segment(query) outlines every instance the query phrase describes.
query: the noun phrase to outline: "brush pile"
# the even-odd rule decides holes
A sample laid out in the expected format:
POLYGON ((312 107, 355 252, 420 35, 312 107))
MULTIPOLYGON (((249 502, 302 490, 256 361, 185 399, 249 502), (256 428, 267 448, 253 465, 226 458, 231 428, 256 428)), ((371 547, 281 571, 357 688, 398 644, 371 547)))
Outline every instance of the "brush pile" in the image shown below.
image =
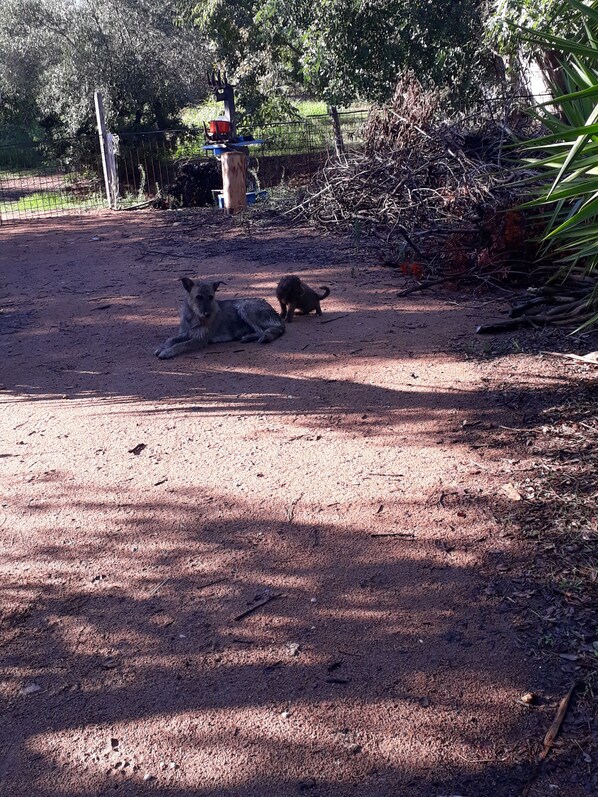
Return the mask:
MULTIPOLYGON (((540 326, 545 324, 582 327, 595 318, 598 309, 596 299, 596 278, 583 273, 571 271, 564 280, 548 282, 539 288, 529 290, 515 299, 507 320, 488 325, 482 325, 476 330, 479 334, 503 332, 526 326, 540 326)), ((546 273, 546 281, 550 275, 546 273)))
POLYGON ((205 158, 187 158, 177 163, 175 179, 168 187, 166 200, 169 208, 212 206, 214 202, 213 191, 222 190, 222 180, 219 162, 214 158, 205 158))
POLYGON ((438 93, 425 90, 410 73, 399 82, 392 100, 387 106, 372 108, 363 132, 364 146, 330 159, 314 179, 300 208, 306 219, 329 231, 346 229, 357 237, 376 236, 379 240, 383 258, 387 265, 399 265, 410 258, 422 261, 426 271, 434 275, 470 270, 493 275, 512 268, 514 252, 519 259, 529 237, 521 219, 504 212, 517 203, 516 172, 505 160, 504 147, 510 141, 507 125, 492 120, 478 121, 439 122, 441 99, 438 93))

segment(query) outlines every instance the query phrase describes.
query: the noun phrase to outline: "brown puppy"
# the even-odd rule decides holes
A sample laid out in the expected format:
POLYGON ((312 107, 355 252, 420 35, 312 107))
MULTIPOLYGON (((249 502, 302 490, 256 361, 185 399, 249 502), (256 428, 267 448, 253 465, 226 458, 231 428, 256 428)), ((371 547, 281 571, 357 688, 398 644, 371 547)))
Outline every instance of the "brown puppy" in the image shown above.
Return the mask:
POLYGON ((324 292, 319 294, 295 275, 286 275, 280 281, 276 290, 276 295, 281 307, 281 318, 286 319, 287 323, 291 323, 296 310, 305 315, 314 310, 318 316, 322 315, 320 301, 326 298, 330 293, 330 289, 324 285, 319 288, 324 292))

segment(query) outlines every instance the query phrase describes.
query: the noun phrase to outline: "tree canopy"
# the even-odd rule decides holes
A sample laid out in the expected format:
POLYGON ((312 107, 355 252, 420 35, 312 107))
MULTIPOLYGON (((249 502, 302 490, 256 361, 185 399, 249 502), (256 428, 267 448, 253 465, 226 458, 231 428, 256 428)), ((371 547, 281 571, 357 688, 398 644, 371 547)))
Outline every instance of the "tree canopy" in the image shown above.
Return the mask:
POLYGON ((331 105, 344 105, 358 99, 379 100, 390 96, 399 76, 407 69, 413 69, 422 80, 447 87, 455 93, 466 93, 481 77, 480 41, 483 22, 483 5, 477 0, 450 0, 443 4, 427 0, 323 0, 315 4, 306 0, 232 0, 224 4, 221 0, 181 0, 181 11, 213 45, 215 56, 237 79, 246 95, 279 96, 287 91, 302 91, 331 105))
POLYGON ((400 75, 411 68, 421 82, 443 87, 449 98, 473 97, 490 79, 492 45, 508 51, 515 43, 512 23, 530 26, 563 24, 562 5, 551 0, 448 0, 444 3, 429 0, 271 0, 77 0, 0 0, 0 124, 26 125, 34 121, 55 135, 71 136, 94 127, 93 91, 103 90, 109 125, 117 130, 168 126, 186 104, 201 101, 208 94, 204 74, 212 66, 224 67, 237 85, 239 106, 256 120, 282 118, 292 113, 292 98, 303 95, 335 105, 388 99, 400 75))
POLYGON ((103 90, 108 120, 118 130, 132 125, 165 127, 182 106, 205 95, 204 73, 210 60, 205 44, 196 32, 175 24, 176 6, 172 0, 116 0, 112 3, 95 0, 0 0, 0 121, 24 124, 40 123, 46 130, 69 136, 90 129, 94 123, 93 92, 103 90))

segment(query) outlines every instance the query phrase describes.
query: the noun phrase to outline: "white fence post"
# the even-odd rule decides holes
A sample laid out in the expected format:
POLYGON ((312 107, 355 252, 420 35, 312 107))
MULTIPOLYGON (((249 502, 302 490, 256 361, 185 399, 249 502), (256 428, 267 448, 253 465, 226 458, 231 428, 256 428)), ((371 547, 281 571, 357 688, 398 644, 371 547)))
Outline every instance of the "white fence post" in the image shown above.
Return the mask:
POLYGON ((97 121, 104 177, 108 208, 117 210, 118 192, 118 183, 113 139, 112 134, 107 132, 105 120, 102 96, 100 92, 96 91, 94 96, 97 121))

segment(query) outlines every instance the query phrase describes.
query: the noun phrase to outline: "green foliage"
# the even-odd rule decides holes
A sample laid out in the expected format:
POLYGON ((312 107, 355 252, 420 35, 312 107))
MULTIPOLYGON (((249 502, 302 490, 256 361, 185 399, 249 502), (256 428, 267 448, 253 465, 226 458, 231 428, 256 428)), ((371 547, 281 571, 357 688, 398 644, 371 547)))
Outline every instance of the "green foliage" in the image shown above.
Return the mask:
MULTIPOLYGON (((222 109, 222 104, 213 100, 207 100, 200 105, 186 108, 182 111, 181 116, 184 125, 191 127, 202 127, 203 124, 216 117, 222 109)), ((307 117, 327 114, 327 106, 323 101, 313 100, 301 100, 290 96, 289 101, 292 105, 293 111, 291 118, 279 117, 275 118, 275 122, 286 121, 297 118, 303 119, 307 117)))
POLYGON ((536 48, 528 41, 523 42, 519 30, 523 28, 528 31, 544 31, 549 30, 560 35, 570 35, 575 31, 574 22, 564 3, 556 0, 493 0, 486 24, 486 31, 489 41, 503 53, 513 54, 520 50, 522 43, 532 46, 525 48, 528 53, 533 53, 536 48))
POLYGON ((72 136, 95 129, 93 94, 96 89, 103 91, 109 124, 116 130, 165 127, 183 106, 205 95, 205 82, 201 77, 208 62, 207 48, 193 32, 175 24, 175 4, 173 0, 119 0, 109 3, 96 0, 0 0, 0 92, 2 99, 0 110, 0 127, 12 123, 30 129, 34 138, 37 134, 36 125, 44 132, 59 137, 72 136))
POLYGON ((211 41, 216 58, 234 78, 239 87, 241 103, 253 117, 265 100, 279 104, 299 89, 329 105, 346 106, 356 99, 383 100, 391 95, 398 78, 405 69, 411 68, 424 80, 447 87, 455 96, 479 89, 483 75, 480 46, 484 6, 476 0, 454 0, 449 5, 422 0, 378 2, 359 0, 321 0, 317 3, 300 0, 231 0, 225 3, 220 0, 181 0, 183 16, 193 20, 199 31, 211 41))
POLYGON ((549 135, 530 140, 523 146, 536 154, 526 159, 526 166, 539 170, 544 179, 537 198, 527 205, 544 209, 548 226, 545 239, 546 247, 557 249, 565 263, 576 265, 583 261, 591 268, 598 266, 598 106, 595 101, 598 96, 598 3, 594 0, 589 7, 576 0, 563 0, 571 13, 577 13, 580 34, 574 39, 561 38, 547 32, 527 30, 524 34, 528 41, 540 45, 557 47, 562 54, 562 82, 566 88, 564 92, 554 85, 555 100, 536 107, 535 115, 551 131, 549 135))
POLYGON ((103 196, 98 192, 81 197, 61 191, 44 191, 24 195, 15 201, 0 201, 0 216, 3 212, 6 216, 17 213, 37 212, 41 211, 45 212, 60 211, 68 209, 73 210, 87 210, 102 206, 104 202, 103 196))
MULTIPOLYGON (((538 170, 542 176, 542 183, 536 191, 537 195, 526 207, 538 208, 546 225, 544 240, 546 251, 554 252, 566 273, 581 267, 589 272, 598 268, 598 2, 583 3, 578 0, 562 0, 561 5, 577 23, 577 34, 573 37, 561 37, 545 31, 529 30, 522 32, 528 43, 547 48, 551 47, 559 50, 562 74, 553 89, 556 98, 535 108, 535 115, 551 133, 526 142, 523 147, 532 153, 525 161, 527 168, 538 170)), ((598 316, 587 322, 596 323, 598 316)))

